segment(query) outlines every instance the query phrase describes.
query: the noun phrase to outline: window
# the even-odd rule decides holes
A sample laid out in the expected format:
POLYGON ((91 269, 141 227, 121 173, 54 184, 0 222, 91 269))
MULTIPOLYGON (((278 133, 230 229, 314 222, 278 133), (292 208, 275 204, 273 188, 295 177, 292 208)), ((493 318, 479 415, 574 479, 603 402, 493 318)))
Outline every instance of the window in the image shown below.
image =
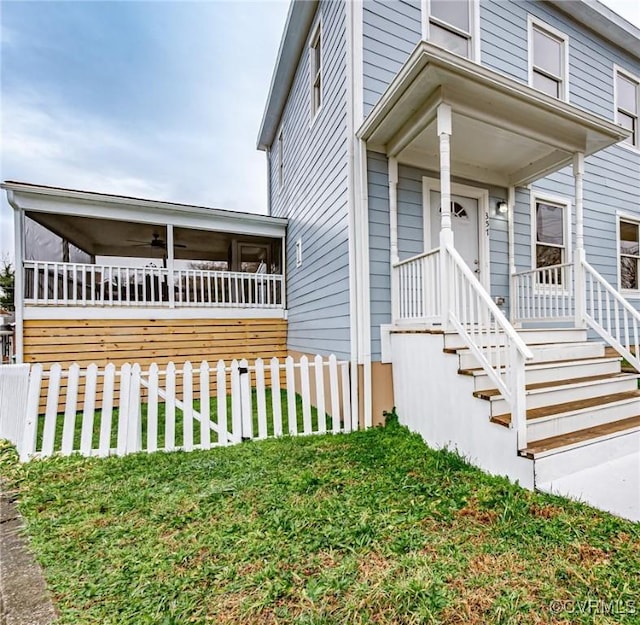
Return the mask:
POLYGON ((284 180, 284 171, 283 148, 283 134, 281 130, 278 136, 277 147, 278 169, 278 183, 279 189, 282 189, 284 180))
POLYGON ((638 275, 638 265, 640 260, 639 235, 639 223, 621 219, 619 220, 619 262, 620 284, 621 289, 626 290, 639 290, 638 275))
POLYGON ((567 77, 568 71, 567 42, 566 36, 552 28, 529 19, 529 80, 530 86, 558 99, 568 100, 567 77))
MULTIPOLYGON (((563 204, 535 198, 534 227, 535 253, 535 268, 542 268, 567 263, 566 238, 566 229, 568 206, 563 204)), ((554 274, 544 272, 543 276, 545 276, 544 281, 551 281, 554 274)), ((561 281, 561 274, 558 274, 558 280, 561 281)))
POLYGON ((314 119, 321 107, 322 103, 322 46, 321 25, 319 22, 311 38, 309 53, 309 60, 311 84, 311 118, 314 119))
POLYGON ((468 58, 472 57, 472 25, 473 19, 470 0, 431 0, 423 3, 423 14, 427 15, 424 35, 427 40, 452 52, 468 58))
POLYGON ((616 122, 623 127, 631 131, 631 136, 624 142, 636 148, 640 147, 640 141, 638 125, 638 118, 640 106, 640 81, 631 75, 616 68, 615 77, 615 108, 616 122))

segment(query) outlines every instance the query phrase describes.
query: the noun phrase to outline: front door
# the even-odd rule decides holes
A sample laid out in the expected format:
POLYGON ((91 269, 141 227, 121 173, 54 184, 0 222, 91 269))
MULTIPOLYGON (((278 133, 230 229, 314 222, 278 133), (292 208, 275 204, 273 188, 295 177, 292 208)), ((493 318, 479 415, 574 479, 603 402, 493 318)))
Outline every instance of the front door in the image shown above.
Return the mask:
MULTIPOLYGON (((478 215, 479 210, 478 199, 459 195, 451 195, 451 219, 455 248, 473 271, 479 276, 480 271, 478 215)), ((439 237, 441 226, 441 201, 439 192, 430 190, 430 250, 439 246, 439 237)))

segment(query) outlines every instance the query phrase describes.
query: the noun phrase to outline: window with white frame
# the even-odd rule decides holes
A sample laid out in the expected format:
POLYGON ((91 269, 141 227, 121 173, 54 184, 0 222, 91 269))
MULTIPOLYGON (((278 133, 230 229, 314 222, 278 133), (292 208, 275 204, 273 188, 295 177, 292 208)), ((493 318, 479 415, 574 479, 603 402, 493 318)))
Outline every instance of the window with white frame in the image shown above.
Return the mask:
POLYGON ((321 107, 322 103, 322 42, 321 23, 319 22, 314 31, 310 41, 309 56, 309 61, 311 85, 311 116, 313 120, 321 107))
POLYGON ((640 260, 639 234, 640 224, 632 220, 621 218, 619 221, 619 265, 620 287, 623 290, 639 290, 638 275, 638 268, 640 260))
MULTIPOLYGON (((535 268, 541 268, 555 266, 567 262, 566 237, 566 229, 568 205, 557 202, 552 202, 542 199, 536 198, 534 202, 534 230, 535 252, 535 268)), ((542 282, 555 281, 554 275, 558 275, 558 280, 561 280, 561 274, 544 273, 542 282)))
POLYGON ((277 159, 278 175, 278 185, 279 189, 282 189, 284 182, 284 175, 283 140, 283 134, 282 129, 278 135, 277 146, 277 159))
POLYGON ((472 28, 473 16, 471 0, 423 0, 423 11, 425 15, 426 26, 424 34, 427 40, 452 52, 468 58, 472 58, 472 28))
POLYGON ((532 87, 558 99, 566 100, 568 92, 567 82, 568 78, 568 41, 566 35, 552 28, 530 18, 529 25, 529 83, 532 87))
POLYGON ((636 148, 640 147, 640 141, 638 124, 640 105, 640 80, 624 71, 617 69, 615 76, 615 102, 616 122, 623 127, 631 131, 631 136, 624 142, 636 148))

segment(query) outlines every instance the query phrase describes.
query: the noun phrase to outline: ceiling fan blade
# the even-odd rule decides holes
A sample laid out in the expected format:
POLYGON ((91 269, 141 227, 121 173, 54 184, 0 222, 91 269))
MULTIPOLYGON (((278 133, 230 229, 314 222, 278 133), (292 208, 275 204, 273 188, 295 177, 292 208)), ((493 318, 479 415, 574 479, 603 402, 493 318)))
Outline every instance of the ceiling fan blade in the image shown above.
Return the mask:
POLYGON ((181 248, 187 248, 187 245, 185 244, 174 243, 174 247, 181 248))

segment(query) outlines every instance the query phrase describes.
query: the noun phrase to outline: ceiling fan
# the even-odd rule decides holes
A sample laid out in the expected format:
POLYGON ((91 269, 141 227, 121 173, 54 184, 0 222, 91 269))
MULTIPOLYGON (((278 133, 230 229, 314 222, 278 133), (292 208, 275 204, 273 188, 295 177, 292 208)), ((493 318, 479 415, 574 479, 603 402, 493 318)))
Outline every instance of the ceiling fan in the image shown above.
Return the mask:
MULTIPOLYGON (((166 250, 166 242, 160 237, 159 233, 155 232, 152 235, 152 239, 147 241, 135 240, 127 240, 131 243, 136 243, 131 247, 147 247, 159 249, 166 250)), ((174 247, 179 248, 186 248, 186 245, 174 242, 174 247)))

